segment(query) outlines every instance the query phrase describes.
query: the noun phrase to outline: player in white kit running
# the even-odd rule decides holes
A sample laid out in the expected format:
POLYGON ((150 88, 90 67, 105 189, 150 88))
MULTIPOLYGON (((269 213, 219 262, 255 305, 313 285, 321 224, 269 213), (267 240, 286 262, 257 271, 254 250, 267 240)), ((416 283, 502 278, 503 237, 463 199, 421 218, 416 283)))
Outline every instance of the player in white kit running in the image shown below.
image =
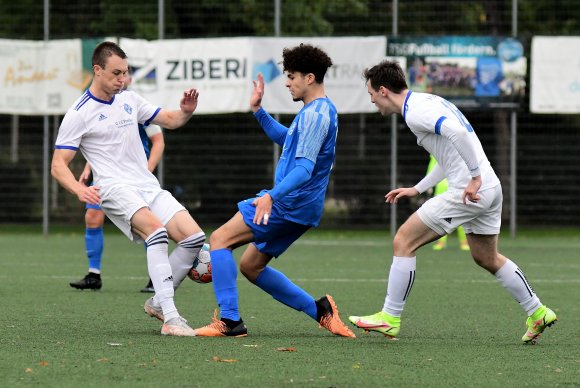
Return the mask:
POLYGON ((146 126, 153 123, 169 129, 181 127, 190 119, 197 106, 199 93, 196 89, 186 90, 181 98, 179 110, 164 110, 150 103, 132 91, 122 90, 129 71, 126 53, 113 42, 102 42, 95 48, 92 59, 94 75, 91 86, 72 106, 63 118, 56 141, 51 170, 53 177, 67 190, 78 197, 80 201, 91 204, 99 204, 111 221, 131 240, 137 242, 146 241, 148 270, 156 292, 154 296, 146 301, 144 308, 149 315, 164 321, 160 334, 179 336, 194 336, 193 331, 179 313, 174 302, 174 291, 186 276, 205 241, 205 235, 186 209, 168 192, 162 189, 157 179, 147 168, 147 160, 139 134, 138 124, 146 126), (76 180, 69 166, 79 149, 92 169, 94 185, 87 186, 76 180), (178 244, 169 256, 168 249, 169 237, 178 244))
POLYGON ((391 338, 397 337, 400 329, 400 318, 415 279, 416 261, 416 251, 421 247, 453 231, 460 225, 464 227, 472 256, 477 264, 495 276, 528 314, 527 331, 522 340, 526 343, 534 343, 542 332, 557 321, 556 313, 542 304, 516 264, 498 252, 497 247, 501 223, 502 195, 501 184, 492 167, 472 126, 459 109, 452 103, 436 95, 409 91, 407 86, 404 72, 396 61, 384 61, 363 72, 371 100, 383 116, 400 113, 412 132, 416 135, 418 144, 435 157, 439 164, 414 187, 396 188, 385 195, 387 203, 397 203, 400 198, 417 196, 447 177, 449 184, 448 191, 425 202, 398 230, 393 241, 394 256, 389 275, 387 294, 382 311, 368 316, 352 316, 348 319, 357 326, 366 330, 379 332, 391 338))

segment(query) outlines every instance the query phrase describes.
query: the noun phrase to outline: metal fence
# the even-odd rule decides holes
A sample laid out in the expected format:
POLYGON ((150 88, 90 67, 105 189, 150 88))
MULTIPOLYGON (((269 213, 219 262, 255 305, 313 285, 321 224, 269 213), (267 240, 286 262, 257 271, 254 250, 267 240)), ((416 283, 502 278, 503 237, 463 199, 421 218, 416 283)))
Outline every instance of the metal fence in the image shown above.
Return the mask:
MULTIPOLYGON (((108 1, 13 1, 0 0, 0 38, 43 40, 48 32, 50 39, 109 36, 155 39, 160 36, 167 38, 194 38, 228 36, 339 36, 404 34, 441 35, 517 35, 524 43, 528 58, 530 38, 535 35, 580 35, 580 2, 572 0, 554 2, 538 1, 394 1, 239 1, 211 0, 195 2, 180 0, 141 1, 137 5, 108 1)), ((510 222, 512 202, 518 226, 580 226, 580 202, 575 198, 580 189, 580 115, 535 115, 530 113, 527 99, 517 111, 517 143, 510 147, 510 110, 465 110, 502 182, 504 190, 504 225, 510 222), (516 150, 517 174, 515 197, 511 191, 511 150, 516 150)), ((250 113, 206 116, 196 115, 184 128, 166 133, 166 147, 163 169, 164 183, 203 226, 220 225, 234 213, 236 202, 272 184, 273 148, 250 113)), ((400 224, 425 198, 401 202, 394 213, 384 202, 383 196, 391 186, 391 164, 396 162, 397 185, 414 185, 425 173, 429 156, 417 147, 415 138, 399 119, 397 126, 397 160, 391 158, 391 122, 377 114, 341 114, 335 170, 329 190, 323 225, 354 228, 386 227, 390 224, 400 224)), ((43 183, 44 123, 42 117, 0 115, 0 223, 43 223, 43 183)), ((83 204, 49 179, 48 216, 51 223, 83 223, 83 204)), ((51 150, 61 117, 52 117, 48 121, 51 150)), ((72 165, 78 174, 84 163, 79 153, 72 165)), ((289 124, 293 117, 281 115, 281 122, 289 124)))

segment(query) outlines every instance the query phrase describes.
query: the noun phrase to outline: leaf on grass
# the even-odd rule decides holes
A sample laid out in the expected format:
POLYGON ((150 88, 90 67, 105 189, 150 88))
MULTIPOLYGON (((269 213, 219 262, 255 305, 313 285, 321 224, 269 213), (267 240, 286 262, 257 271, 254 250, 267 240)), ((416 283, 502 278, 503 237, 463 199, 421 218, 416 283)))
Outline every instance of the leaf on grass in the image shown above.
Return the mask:
POLYGON ((234 363, 239 361, 235 359, 221 359, 217 356, 214 356, 213 359, 214 363, 215 362, 234 363))
POLYGON ((107 362, 110 360, 107 358, 101 358, 96 361, 98 362, 107 362))
POLYGON ((50 364, 46 361, 43 361, 39 362, 40 367, 41 366, 45 366, 44 367, 49 365, 50 364))
POLYGON ((298 349, 291 347, 279 347, 275 350, 279 351, 292 352, 298 351, 296 350, 298 349))
POLYGON ((122 344, 120 343, 107 343, 108 345, 113 346, 122 346, 122 344))
POLYGON ((25 371, 27 373, 32 373, 33 371, 33 369, 31 368, 26 368, 25 371))
POLYGON ((245 344, 242 346, 247 347, 258 347, 258 345, 245 344))

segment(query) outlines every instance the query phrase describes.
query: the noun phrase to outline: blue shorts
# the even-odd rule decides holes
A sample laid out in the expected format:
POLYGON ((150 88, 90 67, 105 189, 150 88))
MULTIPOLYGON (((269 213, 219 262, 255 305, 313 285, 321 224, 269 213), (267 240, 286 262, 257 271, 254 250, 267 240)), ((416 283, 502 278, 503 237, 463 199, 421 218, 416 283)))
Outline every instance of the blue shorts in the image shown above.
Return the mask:
POLYGON ((281 217, 279 210, 275 207, 272 208, 272 213, 269 218, 267 226, 263 224, 259 225, 253 223, 256 208, 252 204, 255 198, 251 198, 238 203, 238 208, 243 217, 245 224, 252 230, 254 237, 254 244, 259 251, 270 256, 275 257, 279 256, 290 247, 290 245, 306 232, 311 226, 299 224, 281 217))

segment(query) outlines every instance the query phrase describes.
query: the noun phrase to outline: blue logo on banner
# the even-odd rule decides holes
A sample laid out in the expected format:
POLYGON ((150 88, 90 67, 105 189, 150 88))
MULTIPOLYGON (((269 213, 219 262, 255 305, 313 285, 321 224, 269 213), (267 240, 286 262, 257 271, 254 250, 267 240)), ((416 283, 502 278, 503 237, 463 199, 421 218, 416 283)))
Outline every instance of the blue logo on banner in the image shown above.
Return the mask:
POLYGON ((283 74, 282 73, 273 59, 271 59, 264 63, 255 63, 253 67, 252 78, 256 79, 258 73, 262 73, 265 83, 269 83, 280 75, 283 74))
POLYGON ((522 57, 523 53, 523 48, 522 44, 518 41, 511 38, 509 38, 504 40, 499 43, 497 49, 499 58, 506 62, 512 62, 522 57))

